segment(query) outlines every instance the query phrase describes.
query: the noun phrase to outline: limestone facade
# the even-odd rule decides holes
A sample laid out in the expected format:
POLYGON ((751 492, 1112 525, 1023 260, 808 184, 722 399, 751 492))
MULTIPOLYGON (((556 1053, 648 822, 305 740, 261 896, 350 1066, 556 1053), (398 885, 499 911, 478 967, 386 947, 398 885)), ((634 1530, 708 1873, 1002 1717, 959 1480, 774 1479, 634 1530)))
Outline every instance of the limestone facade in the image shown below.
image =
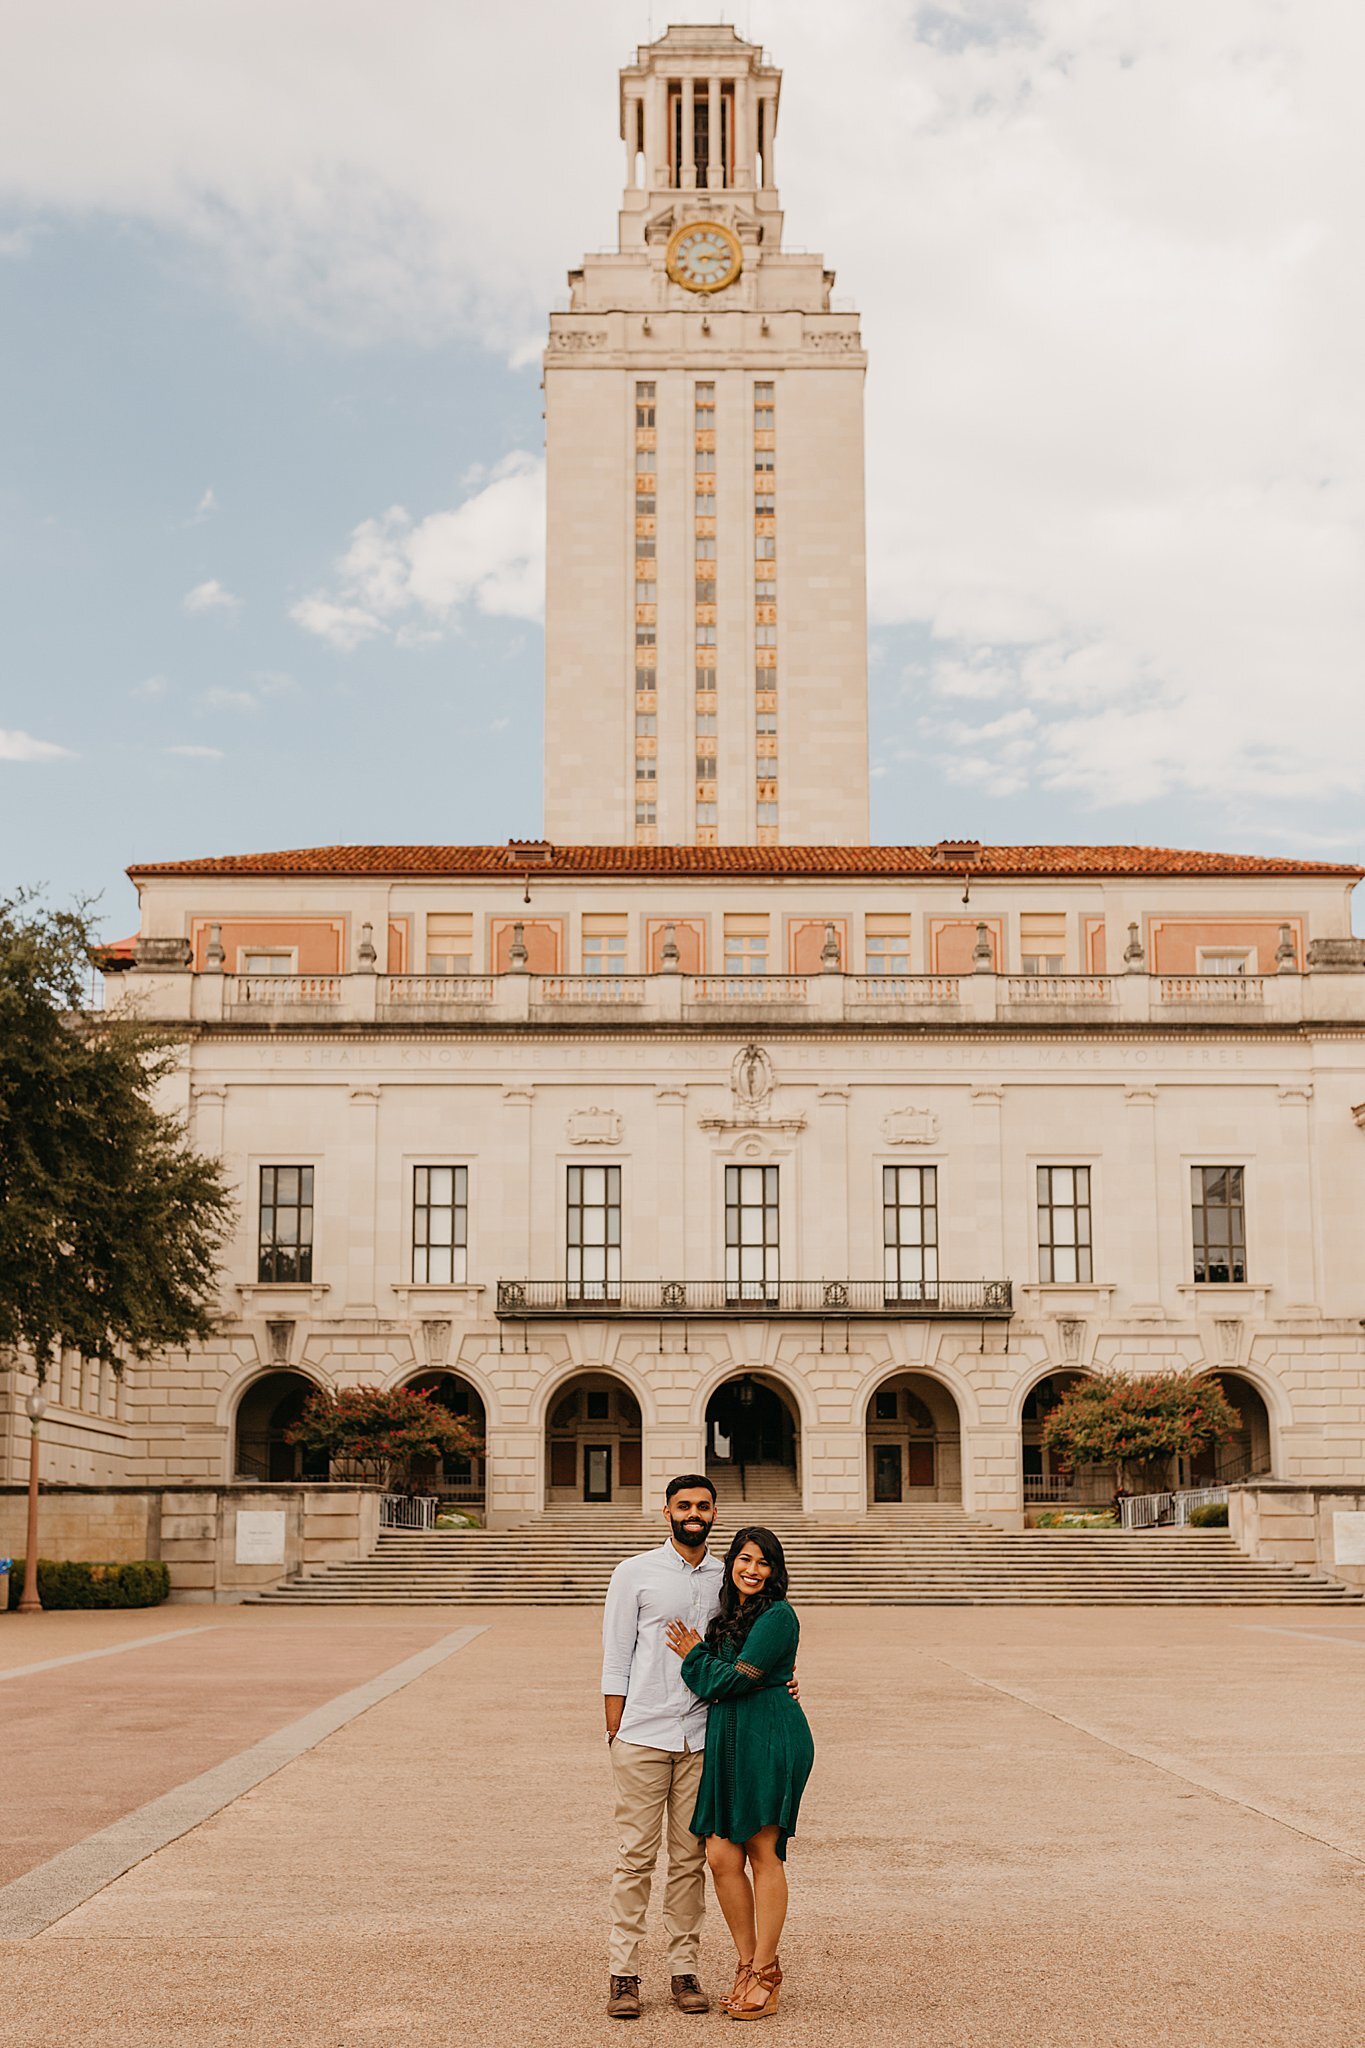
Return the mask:
MULTIPOLYGON (((1030 1398, 1053 1376, 1113 1365, 1200 1364, 1259 1396, 1270 1477, 1339 1484, 1365 1471, 1365 1358, 1358 1251, 1365 973, 1347 921, 1353 871, 1120 849, 1126 870, 1099 848, 1011 853, 953 848, 944 874, 929 849, 865 849, 826 875, 823 855, 691 854, 685 875, 668 849, 328 849, 142 871, 143 938, 109 976, 110 1000, 185 1024, 178 1102, 200 1146, 225 1160, 240 1206, 215 1344, 95 1383, 69 1361, 45 1435, 51 1479, 171 1486, 320 1476, 264 1466, 270 1404, 293 1387, 440 1380, 466 1389, 487 1449, 464 1494, 503 1523, 597 1492, 608 1510, 647 1508, 675 1469, 734 1469, 740 1386, 754 1404, 749 1480, 782 1480, 809 1510, 857 1515, 877 1500, 953 1500, 1012 1524, 1050 1489, 1027 1449, 1030 1398), (262 1266, 265 1174, 311 1170, 311 1264, 299 1279, 262 1266), (1192 1175, 1238 1168, 1245 1261, 1225 1278, 1197 1267, 1192 1175), (554 972, 511 963, 424 972, 457 925, 516 955, 533 923, 557 933, 554 972), (1253 972, 1161 972, 1162 946, 1185 965, 1191 932, 1242 941, 1253 972), (768 971, 724 970, 726 920, 769 920, 768 971), (928 969, 932 948, 965 920, 978 960, 955 973, 928 969), (911 1215, 913 1245, 888 1261, 889 1184, 911 1215), (1020 939, 1050 929, 1065 971, 1040 973, 1020 939), (1131 954, 1117 973, 1083 971, 1099 932, 1131 954), (687 929, 699 944, 693 971, 648 956, 687 929), (813 925, 825 957, 804 973, 783 968, 813 925), (336 943, 335 972, 287 971, 312 948, 336 943), (600 936, 618 915, 627 947, 601 972, 600 936), (463 1241, 436 1278, 422 1262, 435 1239, 463 1241), (758 1260, 741 1270, 736 1244, 744 1204, 758 1260), (418 1218, 440 1169, 445 1225, 418 1218), (1091 1255, 1071 1271, 1057 1243, 1081 1235, 1091 1255), (902 954, 873 951, 900 919, 902 954)), ((13 1373, 5 1478, 23 1478, 22 1373, 13 1373)))

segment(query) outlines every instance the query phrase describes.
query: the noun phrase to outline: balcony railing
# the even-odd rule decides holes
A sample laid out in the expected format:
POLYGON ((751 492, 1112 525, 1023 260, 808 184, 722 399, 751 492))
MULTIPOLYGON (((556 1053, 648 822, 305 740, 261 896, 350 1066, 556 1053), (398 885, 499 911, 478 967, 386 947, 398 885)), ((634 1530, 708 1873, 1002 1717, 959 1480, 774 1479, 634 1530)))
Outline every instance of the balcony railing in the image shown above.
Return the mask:
POLYGON ((751 1317, 755 1316, 1002 1319, 1012 1315, 1012 1283, 1007 1280, 891 1284, 875 1281, 790 1281, 742 1286, 724 1281, 622 1281, 586 1289, 561 1281, 502 1280, 497 1283, 497 1317, 513 1320, 547 1317, 630 1318, 751 1317))

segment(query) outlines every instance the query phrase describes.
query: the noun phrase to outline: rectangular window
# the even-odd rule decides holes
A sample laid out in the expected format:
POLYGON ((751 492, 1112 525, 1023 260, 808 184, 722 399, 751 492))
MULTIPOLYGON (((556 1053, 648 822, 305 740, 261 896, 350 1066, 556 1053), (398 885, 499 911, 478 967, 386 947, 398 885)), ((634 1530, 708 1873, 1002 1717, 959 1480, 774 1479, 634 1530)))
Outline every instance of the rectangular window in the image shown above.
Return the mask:
POLYGON ((637 382, 635 389, 636 407, 636 429, 651 428, 655 426, 655 385, 651 382, 637 382))
POLYGON ((1040 1166, 1037 1170, 1040 1269, 1040 1280, 1045 1283, 1091 1282, 1092 1268, 1090 1168, 1082 1166, 1040 1166))
POLYGON ((726 1166, 726 1270, 727 1298, 733 1302, 758 1301, 777 1306, 779 1275, 778 1224, 778 1168, 774 1166, 726 1166))
POLYGON ((1194 1281, 1213 1283, 1244 1282, 1246 1278, 1245 1171, 1242 1166, 1202 1167, 1192 1167, 1194 1281))
POLYGON ((239 972, 250 975, 287 975, 295 972, 296 954, 294 949, 265 951, 252 949, 241 949, 239 956, 239 972))
POLYGON ((869 914, 866 923, 866 971, 870 974, 907 975, 910 970, 910 927, 908 918, 869 914))
POLYGON ((777 596, 777 586, 775 580, 765 580, 761 578, 755 582, 755 598, 757 603, 775 603, 777 596))
POLYGON ((884 1242, 884 1286, 887 1301, 916 1301, 933 1299, 937 1294, 938 1266, 937 1168, 933 1166, 887 1166, 883 1170, 884 1242))
POLYGON ((755 536, 755 560, 763 562, 775 562, 776 556, 776 535, 759 535, 755 536))
POLYGON ((636 712, 635 729, 637 736, 652 736, 657 734, 657 714, 636 712))
POLYGON ((620 1299, 621 1261, 621 1166, 572 1166, 568 1167, 567 1242, 567 1277, 569 1297, 581 1301, 612 1301, 620 1299))
POLYGON ((258 1280, 263 1283, 308 1281, 312 1280, 314 1173, 312 1166, 262 1166, 260 1172, 258 1280))
POLYGON ((1254 949, 1242 948, 1201 948, 1196 949, 1196 972, 1207 975, 1244 975, 1257 973, 1257 956, 1254 949))
POLYGON ((706 577, 698 576, 695 586, 695 602, 704 605, 714 605, 716 601, 716 586, 713 569, 706 577))
POLYGON ((426 971, 431 974, 466 974, 472 971, 473 949, 473 914, 429 914, 426 923, 426 971))
POLYGON ((414 1169, 412 1278, 415 1283, 463 1283, 467 1277, 468 1167, 448 1166, 419 1166, 414 1169))
POLYGON ((698 826, 715 826, 718 821, 718 805, 713 802, 703 801, 696 804, 696 822, 698 826))
MULTIPOLYGON (((626 971, 627 921, 623 915, 588 914, 583 917, 582 954, 584 975, 621 975, 626 971)), ((637 777, 643 764, 637 763, 637 777)))
POLYGON ((778 823, 778 804, 773 801, 759 801, 756 805, 756 825, 767 827, 775 827, 778 823))
POLYGON ((773 472, 775 468, 775 450, 767 448, 759 448, 754 450, 754 466, 755 472, 762 473, 773 472))
POLYGON ((754 507, 756 516, 773 515, 775 511, 775 495, 770 491, 756 491, 755 496, 754 507))
POLYGON ((717 645, 716 634, 716 628, 714 624, 706 625, 699 624, 694 627, 696 645, 710 647, 717 645))
POLYGON ((775 647, 777 643, 777 625, 768 624, 755 626, 755 647, 764 648, 775 647))
POLYGON ((698 711, 696 718, 696 731, 698 736, 715 734, 717 730, 717 719, 714 712, 705 713, 698 711))
POLYGON ((1022 913, 1020 920, 1021 971, 1026 975, 1059 975, 1065 972, 1067 944, 1067 922, 1065 912, 1022 913))
POLYGON ((654 826, 657 821, 657 806, 654 800, 645 801, 637 800, 635 804, 635 822, 637 827, 654 826))
POLYGON ((768 942, 768 921, 765 915, 733 914, 724 918, 724 972, 728 975, 744 975, 765 974, 767 970, 768 942))
POLYGON ((715 515, 716 503, 714 490, 704 490, 698 489, 695 495, 695 511, 697 515, 715 515))

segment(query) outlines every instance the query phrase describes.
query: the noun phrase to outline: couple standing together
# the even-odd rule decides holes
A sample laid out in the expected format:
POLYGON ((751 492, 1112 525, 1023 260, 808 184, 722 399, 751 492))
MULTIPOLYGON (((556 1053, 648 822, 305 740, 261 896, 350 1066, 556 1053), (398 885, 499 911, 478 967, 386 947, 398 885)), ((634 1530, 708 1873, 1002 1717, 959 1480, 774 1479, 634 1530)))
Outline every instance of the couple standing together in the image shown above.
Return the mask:
POLYGON ((612 1575, 604 1617, 603 1691, 620 1843, 612 1891, 609 2016, 635 2019, 641 2012, 638 1953, 665 1818, 668 1860, 664 1910, 673 2003, 687 2013, 711 2010, 696 1975, 707 1865, 738 1955, 734 1987, 719 2003, 732 2020, 754 2020, 776 2012, 782 1978, 777 1948, 787 1908, 785 1855, 815 1751, 793 1673, 800 1627, 787 1595, 787 1572, 781 1544, 771 1531, 753 1525, 737 1530, 723 1564, 707 1552, 707 1538, 716 1514, 716 1490, 705 1476, 685 1473, 668 1483, 664 1508, 669 1534, 661 1548, 622 1562, 612 1575))

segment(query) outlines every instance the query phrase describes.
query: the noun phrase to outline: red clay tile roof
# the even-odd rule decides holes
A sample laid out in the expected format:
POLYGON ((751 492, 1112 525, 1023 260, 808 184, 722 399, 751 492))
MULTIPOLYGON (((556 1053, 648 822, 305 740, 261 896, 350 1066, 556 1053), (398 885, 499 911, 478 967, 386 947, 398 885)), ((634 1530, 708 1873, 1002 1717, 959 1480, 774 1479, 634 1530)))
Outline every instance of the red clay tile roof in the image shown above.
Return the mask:
POLYGON ((533 865, 540 875, 742 879, 911 877, 940 873, 1003 877, 1123 877, 1335 876, 1355 880, 1365 875, 1362 867, 1283 858, 1135 846, 983 846, 971 856, 927 846, 553 846, 545 858, 536 842, 530 859, 518 845, 408 846, 334 846, 130 865, 130 878, 189 876, 312 876, 405 878, 499 876, 533 865))

